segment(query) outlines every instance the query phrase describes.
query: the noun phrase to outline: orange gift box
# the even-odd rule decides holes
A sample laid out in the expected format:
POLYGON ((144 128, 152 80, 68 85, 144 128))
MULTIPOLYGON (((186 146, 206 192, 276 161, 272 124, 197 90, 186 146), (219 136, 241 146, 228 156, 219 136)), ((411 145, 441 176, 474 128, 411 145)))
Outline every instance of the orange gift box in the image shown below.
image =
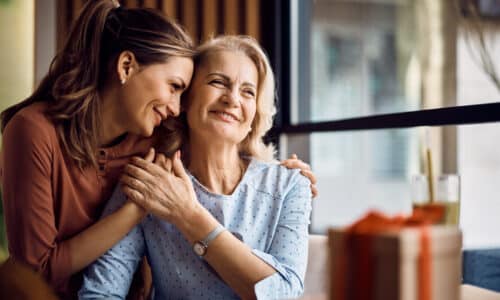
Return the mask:
POLYGON ((456 300, 460 298, 459 291, 461 280, 461 256, 462 236, 460 230, 454 226, 432 225, 441 217, 429 212, 418 212, 409 217, 399 216, 391 218, 376 212, 371 212, 348 228, 329 230, 330 264, 330 299, 339 300, 456 300))

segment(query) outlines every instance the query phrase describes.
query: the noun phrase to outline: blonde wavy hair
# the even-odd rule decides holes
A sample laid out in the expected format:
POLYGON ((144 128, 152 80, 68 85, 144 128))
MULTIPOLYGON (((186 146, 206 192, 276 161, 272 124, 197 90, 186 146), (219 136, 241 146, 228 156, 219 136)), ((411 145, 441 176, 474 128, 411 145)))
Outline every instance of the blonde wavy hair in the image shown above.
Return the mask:
MULTIPOLYGON (((223 51, 231 51, 240 52, 244 54, 252 60, 256 67, 258 72, 258 87, 256 98, 256 112, 255 117, 252 123, 252 130, 240 144, 239 147, 240 154, 244 156, 250 156, 263 161, 271 161, 275 159, 275 148, 273 144, 266 145, 262 139, 271 128, 273 124, 273 118, 276 113, 275 98, 275 86, 274 75, 267 56, 257 41, 253 38, 249 36, 239 35, 225 35, 209 39, 198 47, 194 59, 195 73, 197 68, 203 64, 213 53, 223 51)), ((167 154, 171 154, 177 149, 183 148, 183 153, 186 153, 189 138, 187 134, 187 122, 185 112, 178 118, 169 118, 165 124, 162 141, 161 150, 167 154)), ((187 91, 184 95, 189 95, 187 91)))

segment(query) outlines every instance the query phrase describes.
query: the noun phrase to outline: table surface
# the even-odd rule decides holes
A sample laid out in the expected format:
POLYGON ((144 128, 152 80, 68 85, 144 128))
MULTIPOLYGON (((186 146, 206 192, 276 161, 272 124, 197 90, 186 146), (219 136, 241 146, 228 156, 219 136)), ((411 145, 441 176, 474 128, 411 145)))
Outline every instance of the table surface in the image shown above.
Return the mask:
MULTIPOLYGON (((481 288, 474 286, 465 284, 461 286, 461 300, 500 300, 500 293, 481 288)), ((309 295, 299 298, 301 300, 328 300, 327 294, 316 294, 314 295, 309 295)))

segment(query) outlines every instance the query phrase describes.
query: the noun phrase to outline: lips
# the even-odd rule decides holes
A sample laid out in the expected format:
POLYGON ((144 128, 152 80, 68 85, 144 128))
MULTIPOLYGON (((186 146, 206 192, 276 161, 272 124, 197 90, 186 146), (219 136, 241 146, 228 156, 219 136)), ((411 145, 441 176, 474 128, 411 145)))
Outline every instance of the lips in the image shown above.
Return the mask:
POLYGON ((157 108, 155 107, 152 109, 160 116, 161 120, 163 120, 167 119, 168 115, 165 113, 164 113, 157 108))
POLYGON ((238 122, 240 121, 238 117, 232 113, 227 111, 215 110, 211 111, 210 112, 215 114, 221 117, 222 119, 230 121, 230 120, 238 122))

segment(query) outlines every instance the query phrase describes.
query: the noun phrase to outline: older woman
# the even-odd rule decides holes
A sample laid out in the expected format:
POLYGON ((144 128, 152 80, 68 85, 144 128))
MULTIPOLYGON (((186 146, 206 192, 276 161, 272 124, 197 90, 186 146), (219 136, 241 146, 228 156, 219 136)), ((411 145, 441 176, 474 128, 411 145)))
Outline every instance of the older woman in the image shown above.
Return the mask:
MULTIPOLYGON (((307 258, 308 225, 311 208, 311 192, 308 179, 300 175, 300 171, 287 169, 272 161, 273 147, 263 145, 262 138, 271 126, 274 112, 274 79, 267 58, 256 42, 250 38, 225 36, 209 41, 200 47, 195 62, 196 71, 186 99, 185 116, 188 126, 183 143, 182 156, 187 171, 182 164, 180 150, 170 159, 158 154, 154 164, 138 158, 125 169, 127 175, 122 178, 123 189, 115 192, 106 210, 109 214, 123 204, 128 198, 140 204, 150 214, 122 240, 97 261, 87 270, 80 294, 80 298, 122 298, 126 296, 133 273, 142 255, 146 254, 152 267, 156 296, 161 299, 226 299, 239 298, 279 299, 299 296, 302 291, 307 258)), ((167 139, 172 147, 174 139, 171 134, 167 139)), ((178 133, 176 128, 170 134, 178 133)))

